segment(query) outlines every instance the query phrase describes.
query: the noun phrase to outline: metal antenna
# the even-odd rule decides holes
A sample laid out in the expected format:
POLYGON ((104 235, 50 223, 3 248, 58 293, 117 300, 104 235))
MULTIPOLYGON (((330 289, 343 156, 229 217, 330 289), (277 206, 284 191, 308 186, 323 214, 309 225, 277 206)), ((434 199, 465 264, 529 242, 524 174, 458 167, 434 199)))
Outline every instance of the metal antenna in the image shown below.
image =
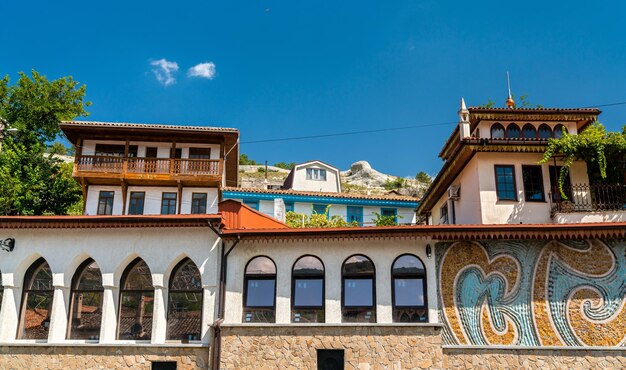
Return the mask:
POLYGON ((511 109, 515 107, 515 103, 512 97, 511 93, 510 82, 509 71, 506 72, 507 80, 508 96, 506 100, 506 106, 511 109))

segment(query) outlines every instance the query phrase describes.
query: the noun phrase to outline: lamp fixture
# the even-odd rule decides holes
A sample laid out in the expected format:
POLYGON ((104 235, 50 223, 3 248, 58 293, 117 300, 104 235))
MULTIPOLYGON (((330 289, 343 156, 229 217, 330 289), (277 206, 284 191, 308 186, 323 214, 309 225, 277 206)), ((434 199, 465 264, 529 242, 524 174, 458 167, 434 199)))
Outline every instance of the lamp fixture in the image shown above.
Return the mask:
POLYGON ((428 245, 427 243, 426 248, 426 256, 429 258, 431 258, 432 254, 432 249, 429 243, 428 245))
POLYGON ((14 250, 15 244, 15 239, 13 238, 7 238, 1 241, 0 242, 0 249, 1 249, 7 252, 11 252, 14 250))

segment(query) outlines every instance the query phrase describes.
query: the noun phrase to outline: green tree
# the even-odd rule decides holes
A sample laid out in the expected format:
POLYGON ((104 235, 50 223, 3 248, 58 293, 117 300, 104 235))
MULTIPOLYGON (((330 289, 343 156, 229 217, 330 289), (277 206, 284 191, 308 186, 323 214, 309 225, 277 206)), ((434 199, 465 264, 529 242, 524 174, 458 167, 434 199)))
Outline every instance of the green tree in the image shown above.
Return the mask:
POLYGON ((430 185, 432 183, 432 179, 431 176, 426 173, 422 171, 420 171, 420 172, 416 174, 415 179, 419 182, 421 183, 430 185))
POLYGON ((280 168, 288 170, 290 170, 294 168, 296 164, 295 162, 280 162, 275 164, 274 165, 274 166, 280 168))
POLYGON ((5 135, 0 155, 0 214, 9 215, 27 215, 66 214, 79 208, 82 196, 80 185, 71 177, 72 165, 63 163, 52 156, 45 155, 47 144, 55 141, 62 134, 59 125, 60 121, 88 115, 84 108, 90 103, 84 101, 85 93, 85 86, 81 85, 70 77, 66 77, 51 81, 35 71, 30 76, 21 72, 16 84, 10 85, 8 76, 0 79, 0 116, 8 127, 17 129, 17 133, 5 135))
POLYGON ((546 163, 555 155, 564 156, 558 183, 561 195, 567 199, 562 188, 571 166, 575 160, 582 160, 586 161, 590 183, 621 184, 625 183, 626 161, 626 124, 620 132, 607 132, 602 124, 596 122, 579 134, 573 135, 564 130, 561 138, 549 140, 547 149, 540 163, 546 163))
POLYGON ((390 190, 399 189, 405 187, 406 183, 406 182, 405 178, 398 177, 392 180, 387 180, 383 185, 386 190, 390 190))
POLYGON ((239 160, 239 164, 242 165, 256 165, 258 164, 255 160, 251 159, 245 154, 240 154, 239 160))

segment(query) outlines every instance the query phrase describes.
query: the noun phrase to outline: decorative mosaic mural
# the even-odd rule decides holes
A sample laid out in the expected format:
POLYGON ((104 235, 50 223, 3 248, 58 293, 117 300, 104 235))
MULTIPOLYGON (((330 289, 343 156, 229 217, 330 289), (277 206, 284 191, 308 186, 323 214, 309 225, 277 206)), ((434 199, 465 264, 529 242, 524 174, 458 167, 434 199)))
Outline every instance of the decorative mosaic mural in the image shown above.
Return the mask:
POLYGON ((556 241, 524 240, 520 241, 496 241, 441 243, 437 245, 437 270, 439 281, 440 319, 445 323, 444 342, 451 345, 593 346, 626 346, 626 242, 622 240, 556 241))

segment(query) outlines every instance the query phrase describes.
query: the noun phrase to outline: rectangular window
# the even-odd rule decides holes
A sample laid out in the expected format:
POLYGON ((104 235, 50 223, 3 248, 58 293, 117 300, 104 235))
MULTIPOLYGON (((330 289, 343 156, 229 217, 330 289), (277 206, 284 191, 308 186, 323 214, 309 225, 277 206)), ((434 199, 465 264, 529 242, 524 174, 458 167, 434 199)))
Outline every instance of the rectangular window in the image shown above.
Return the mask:
POLYGON ((381 216, 385 216, 387 217, 392 216, 394 217, 394 221, 396 224, 398 223, 397 210, 396 208, 381 208, 381 216))
POLYGON ((99 195, 99 199, 97 213, 99 215, 112 215, 113 204, 114 198, 114 191, 100 191, 99 195))
POLYGON ((317 370, 342 370, 345 368, 344 363, 344 349, 317 349, 317 370))
POLYGON ((130 197, 128 215, 143 215, 144 211, 145 192, 131 192, 130 197))
POLYGON ((323 279, 294 279, 294 307, 322 307, 323 303, 323 279))
POLYGON ((177 362, 173 361, 152 361, 151 364, 151 370, 176 370, 177 368, 177 362))
POLYGON ((423 290, 424 284, 422 279, 416 278, 394 278, 395 291, 394 304, 399 307, 405 307, 424 306, 424 294, 423 290))
POLYGON ((307 180, 311 180, 326 181, 326 170, 324 169, 312 168, 307 168, 306 171, 306 178, 307 180))
POLYGON ((250 278, 247 281, 246 307, 274 307, 275 287, 275 279, 254 279, 250 278))
POLYGON ((448 206, 447 201, 440 209, 440 224, 449 224, 449 219, 448 206))
POLYGON ((348 206, 347 209, 347 222, 352 223, 352 222, 356 222, 359 226, 363 226, 363 207, 352 206, 348 206))
POLYGON ((162 195, 161 214, 176 214, 177 193, 171 192, 164 192, 162 195))
POLYGON ((292 202, 285 202, 285 212, 294 212, 294 203, 292 202))
POLYGON ((495 175, 496 189, 498 200, 500 201, 504 200, 515 201, 517 200, 517 192, 516 187, 514 165, 494 165, 495 175))
POLYGON ((243 204, 253 209, 258 211, 259 209, 259 201, 249 200, 245 200, 244 199, 243 204))
POLYGON ((326 213, 327 205, 323 204, 314 204, 313 207, 313 213, 318 214, 324 214, 326 213))
POLYGON ((525 200, 531 202, 544 202, 545 200, 543 181, 542 170, 541 166, 531 165, 522 165, 522 174, 524 190, 525 200))
POLYGON ((369 278, 365 279, 354 279, 346 278, 344 281, 344 298, 345 296, 344 306, 349 307, 369 307, 373 306, 373 280, 369 278))
POLYGON ((206 214, 207 202, 207 194, 205 193, 193 193, 192 195, 191 214, 206 214))
MULTIPOLYGON (((125 152, 125 145, 105 144, 96 144, 95 151, 95 156, 114 156, 123 157, 125 152)), ((128 157, 136 157, 137 155, 138 145, 130 145, 128 148, 128 157)))
POLYGON ((189 159, 210 159, 211 148, 189 148, 189 159))

